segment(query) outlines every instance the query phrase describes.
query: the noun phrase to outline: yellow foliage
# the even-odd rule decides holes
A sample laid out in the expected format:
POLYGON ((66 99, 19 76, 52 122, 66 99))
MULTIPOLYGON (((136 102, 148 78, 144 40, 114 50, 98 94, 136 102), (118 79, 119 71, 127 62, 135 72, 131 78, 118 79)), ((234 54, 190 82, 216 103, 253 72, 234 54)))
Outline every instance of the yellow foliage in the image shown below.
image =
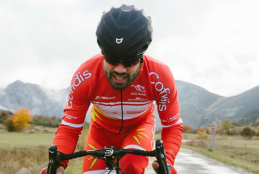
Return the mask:
POLYGON ((259 130, 256 130, 255 132, 255 136, 259 136, 259 130))
POLYGON ((29 126, 30 124, 27 123, 31 121, 32 121, 33 118, 29 111, 30 110, 26 108, 22 108, 20 109, 14 113, 13 117, 13 121, 14 125, 17 130, 18 131, 22 130, 24 128, 29 126))
POLYGON ((5 123, 10 125, 8 126, 13 128, 12 130, 8 129, 8 127, 6 126, 9 132, 10 131, 22 131, 24 128, 29 126, 30 124, 28 122, 32 121, 33 117, 32 116, 27 108, 22 108, 18 110, 11 116, 13 117, 8 117, 5 122, 5 123))
POLYGON ((198 137, 196 138, 201 139, 207 139, 208 137, 207 133, 203 130, 201 129, 197 131, 198 137))

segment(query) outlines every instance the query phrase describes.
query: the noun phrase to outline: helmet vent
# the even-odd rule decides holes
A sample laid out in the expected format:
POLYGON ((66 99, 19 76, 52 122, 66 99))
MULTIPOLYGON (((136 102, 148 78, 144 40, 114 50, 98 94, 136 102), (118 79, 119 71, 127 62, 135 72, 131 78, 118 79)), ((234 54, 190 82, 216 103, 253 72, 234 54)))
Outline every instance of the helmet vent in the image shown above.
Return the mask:
POLYGON ((121 10, 126 12, 131 11, 134 7, 134 5, 132 5, 128 6, 124 4, 121 6, 121 10))

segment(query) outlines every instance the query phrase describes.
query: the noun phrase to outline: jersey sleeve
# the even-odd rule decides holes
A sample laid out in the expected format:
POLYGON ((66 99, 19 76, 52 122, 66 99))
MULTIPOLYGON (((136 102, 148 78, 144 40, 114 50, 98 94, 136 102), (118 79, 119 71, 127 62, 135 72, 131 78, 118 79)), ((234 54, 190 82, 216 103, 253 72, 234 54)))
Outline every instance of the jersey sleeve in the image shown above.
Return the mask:
MULTIPOLYGON (((91 77, 91 73, 87 70, 81 66, 76 72, 72 78, 69 92, 68 97, 68 101, 65 109, 64 110, 64 115, 61 123, 58 128, 54 139, 53 144, 57 145, 58 151, 65 153, 70 153, 74 152, 77 142, 79 136, 83 128, 85 117, 90 104, 89 100, 90 90, 90 82, 89 78, 91 77)), ((60 161, 66 167, 68 161, 60 161)))
POLYGON ((178 99, 177 95, 177 91, 174 78, 169 67, 163 64, 157 64, 153 72, 150 72, 151 85, 153 89, 154 97, 156 101, 158 111, 161 122, 162 128, 161 138, 164 142, 164 146, 167 156, 167 163, 172 165, 174 164, 174 160, 176 156, 180 149, 182 138, 182 134, 183 130, 182 121, 180 115, 180 108, 178 99))

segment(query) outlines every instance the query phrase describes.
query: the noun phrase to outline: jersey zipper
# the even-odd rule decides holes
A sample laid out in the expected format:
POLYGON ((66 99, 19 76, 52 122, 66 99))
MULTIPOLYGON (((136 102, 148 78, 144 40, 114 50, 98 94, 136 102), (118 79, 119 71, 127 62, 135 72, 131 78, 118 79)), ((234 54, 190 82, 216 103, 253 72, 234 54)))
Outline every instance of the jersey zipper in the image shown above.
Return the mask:
POLYGON ((123 108, 122 95, 122 89, 121 91, 121 114, 122 112, 121 119, 121 127, 119 133, 120 134, 122 130, 123 124, 123 108))

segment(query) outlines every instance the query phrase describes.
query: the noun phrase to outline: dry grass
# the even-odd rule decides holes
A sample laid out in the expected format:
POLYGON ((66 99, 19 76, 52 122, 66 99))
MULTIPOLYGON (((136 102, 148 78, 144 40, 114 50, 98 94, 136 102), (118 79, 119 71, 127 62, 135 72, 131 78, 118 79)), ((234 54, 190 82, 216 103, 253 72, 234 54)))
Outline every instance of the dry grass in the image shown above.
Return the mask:
POLYGON ((208 150, 210 149, 211 143, 211 136, 207 139, 197 139, 198 135, 195 136, 191 135, 190 136, 187 134, 188 135, 184 135, 184 137, 191 137, 191 141, 188 142, 183 145, 185 147, 194 147, 193 150, 200 152, 210 157, 214 158, 223 162, 239 166, 248 170, 256 174, 259 174, 259 140, 255 137, 251 140, 247 140, 243 138, 240 136, 216 136, 215 142, 214 143, 213 152, 209 152, 208 150))
POLYGON ((13 174, 19 171, 20 169, 25 168, 29 169, 32 173, 30 174, 39 173, 44 166, 47 166, 48 159, 48 155, 47 151, 48 147, 44 146, 30 146, 28 147, 18 147, 4 148, 0 148, 0 152, 1 156, 0 161, 0 173, 5 174, 13 174))
MULTIPOLYGON (((48 150, 49 146, 52 142, 55 135, 54 133, 57 129, 47 129, 47 131, 45 127, 35 126, 37 127, 33 127, 34 133, 29 133, 30 131, 25 132, 21 133, 17 133, 1 132, 0 135, 0 155, 1 153, 0 162, 0 174, 14 174, 23 168, 27 168, 31 173, 29 174, 38 174, 42 169, 48 165, 48 150), (41 133, 43 132, 52 132, 53 133, 41 133)), ((66 170, 66 174, 82 173, 82 158, 76 159, 70 161, 67 169, 66 170)), ((84 149, 86 139, 89 131, 85 128, 79 138, 77 146, 76 151, 84 149)))
POLYGON ((19 133, 11 132, 13 133, 6 132, 4 133, 0 133, 0 148, 20 147, 37 146, 42 145, 48 147, 52 142, 54 138, 55 133, 19 133))

